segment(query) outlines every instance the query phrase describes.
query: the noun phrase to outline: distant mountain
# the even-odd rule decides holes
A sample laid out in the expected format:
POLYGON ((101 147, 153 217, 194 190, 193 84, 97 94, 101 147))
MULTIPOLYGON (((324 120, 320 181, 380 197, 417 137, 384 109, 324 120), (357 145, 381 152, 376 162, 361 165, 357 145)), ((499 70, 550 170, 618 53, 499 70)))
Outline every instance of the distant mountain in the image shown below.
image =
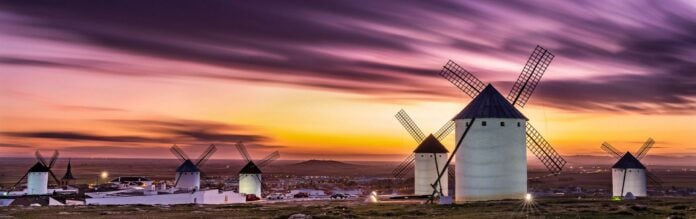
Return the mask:
POLYGON ((309 160, 298 163, 288 165, 294 167, 302 167, 321 168, 338 168, 342 169, 349 168, 358 168, 363 167, 363 165, 351 164, 333 160, 316 160, 312 159, 314 160, 309 160))

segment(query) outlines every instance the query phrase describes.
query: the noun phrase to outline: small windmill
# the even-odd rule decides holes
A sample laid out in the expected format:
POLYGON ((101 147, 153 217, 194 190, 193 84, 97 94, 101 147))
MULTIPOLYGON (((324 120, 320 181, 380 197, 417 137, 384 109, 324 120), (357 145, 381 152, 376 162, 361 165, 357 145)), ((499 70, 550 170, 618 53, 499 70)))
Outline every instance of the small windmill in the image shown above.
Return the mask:
POLYGON ((415 195, 430 195, 433 191, 432 183, 438 181, 436 188, 441 191, 444 196, 448 196, 448 182, 447 178, 436 180, 441 169, 448 169, 448 175, 454 178, 453 169, 447 167, 446 165, 448 151, 440 141, 453 131, 454 127, 454 121, 449 121, 434 134, 431 134, 426 137, 421 130, 413 121, 407 113, 402 108, 395 116, 413 138, 419 144, 411 154, 393 170, 392 174, 397 178, 403 177, 413 169, 415 168, 414 175, 414 189, 415 195))
POLYGON ((37 160, 37 163, 29 169, 25 175, 21 178, 18 181, 13 187, 15 187, 21 183, 27 177, 27 195, 48 194, 48 175, 50 174, 56 184, 60 185, 61 182, 55 175, 51 170, 57 159, 59 155, 59 151, 55 150, 49 162, 47 162, 38 150, 34 153, 37 160))
POLYGON ((262 197, 262 188, 266 191, 266 186, 262 180, 262 171, 259 169, 266 166, 280 157, 280 155, 278 151, 273 152, 262 159, 255 163, 251 158, 246 148, 242 142, 238 142, 235 146, 243 158, 247 163, 239 172, 240 175, 239 180, 239 193, 248 194, 253 194, 260 198, 262 197))
POLYGON ((547 68, 554 57, 549 51, 541 47, 537 46, 528 60, 520 75, 505 99, 492 85, 486 85, 473 75, 452 61, 448 61, 439 74, 452 83, 473 99, 461 112, 454 117, 456 137, 460 138, 469 124, 478 126, 465 140, 461 150, 456 153, 456 179, 455 183, 456 201, 490 200, 510 198, 523 198, 527 191, 527 160, 525 146, 543 163, 552 175, 559 174, 566 162, 527 120, 528 120, 515 106, 523 107, 529 99, 547 68), (480 119, 478 124, 473 123, 473 118, 480 119))
POLYGON ((196 190, 200 189, 200 178, 203 174, 200 169, 215 152, 217 150, 215 145, 211 144, 198 158, 194 163, 188 156, 181 148, 174 144, 170 149, 170 150, 182 163, 176 170, 175 182, 174 187, 178 189, 187 190, 196 190))
POLYGON ((603 150, 613 157, 617 159, 617 161, 612 167, 612 193, 614 197, 624 197, 629 193, 635 197, 642 197, 647 196, 647 188, 646 177, 651 182, 659 186, 663 184, 662 180, 647 170, 648 169, 639 161, 646 156, 647 152, 651 149, 655 142, 652 138, 648 138, 644 144, 636 151, 635 156, 629 152, 624 153, 623 155, 614 147, 607 142, 602 143, 601 149, 603 150))

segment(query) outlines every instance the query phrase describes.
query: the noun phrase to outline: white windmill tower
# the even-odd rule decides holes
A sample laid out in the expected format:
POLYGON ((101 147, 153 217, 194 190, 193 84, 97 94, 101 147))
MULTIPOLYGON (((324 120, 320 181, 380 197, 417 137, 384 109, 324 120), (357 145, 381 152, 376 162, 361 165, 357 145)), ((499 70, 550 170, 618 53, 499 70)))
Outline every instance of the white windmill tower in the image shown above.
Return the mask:
POLYGON ((629 196, 638 197, 643 197, 647 196, 647 183, 648 179, 658 186, 662 184, 661 180, 656 176, 649 172, 645 166, 639 161, 644 157, 655 142, 652 138, 649 138, 637 152, 635 157, 629 151, 622 155, 618 150, 605 141, 600 148, 619 160, 612 166, 612 197, 625 197, 629 196))
POLYGON ((56 183, 60 185, 60 181, 51 170, 57 159, 59 154, 57 150, 56 150, 51 158, 50 162, 46 162, 46 161, 43 157, 38 150, 34 153, 37 159, 37 163, 28 170, 27 173, 12 187, 15 187, 21 183, 26 177, 27 181, 27 191, 26 189, 28 195, 40 195, 48 193, 48 179, 49 173, 56 183))
POLYGON ((211 144, 199 157, 195 163, 176 145, 173 145, 169 150, 183 162, 176 170, 175 181, 174 187, 181 190, 196 190, 200 189, 200 178, 202 174, 201 170, 199 168, 211 157, 213 153, 217 150, 215 145, 211 144))
POLYGON ((506 99, 491 85, 486 85, 469 72, 450 60, 443 68, 440 75, 447 79, 469 96, 475 98, 454 118, 456 139, 462 139, 461 149, 455 153, 456 161, 455 201, 459 202, 485 200, 510 199, 520 199, 526 196, 527 190, 527 160, 525 146, 545 165, 552 174, 559 174, 566 162, 536 130, 527 122, 527 118, 514 107, 516 105, 523 108, 554 56, 544 48, 537 46, 527 62, 523 70, 506 99), (463 135, 470 125, 474 127, 471 132, 464 139, 463 135), (475 123, 471 123, 473 119, 477 119, 475 123))
POLYGON ((256 163, 252 160, 245 146, 240 142, 235 145, 238 150, 244 159, 247 163, 239 172, 239 193, 246 194, 253 194, 260 198, 262 197, 262 188, 266 187, 262 180, 262 171, 259 169, 269 164, 280 157, 278 150, 268 155, 264 158, 256 163))
POLYGON ((397 178, 403 177, 413 169, 415 168, 414 175, 414 195, 430 195, 435 193, 441 196, 448 196, 448 176, 453 174, 452 169, 448 168, 447 161, 449 151, 445 147, 440 141, 446 137, 454 128, 454 122, 449 121, 434 134, 431 134, 426 137, 423 133, 403 109, 396 114, 397 119, 404 127, 414 139, 419 144, 413 152, 393 170, 392 174, 397 178), (436 180, 443 169, 451 174, 440 176, 440 180, 436 180))

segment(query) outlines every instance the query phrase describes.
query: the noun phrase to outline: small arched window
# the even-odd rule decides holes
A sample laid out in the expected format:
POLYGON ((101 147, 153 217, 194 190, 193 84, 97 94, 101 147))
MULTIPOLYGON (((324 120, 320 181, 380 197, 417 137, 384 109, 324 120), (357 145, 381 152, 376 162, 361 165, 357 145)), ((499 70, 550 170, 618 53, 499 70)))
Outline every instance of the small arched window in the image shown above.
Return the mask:
POLYGON ((505 126, 505 122, 500 122, 500 126, 503 127, 505 126))
POLYGON ((486 126, 487 125, 486 121, 482 121, 482 126, 486 126))

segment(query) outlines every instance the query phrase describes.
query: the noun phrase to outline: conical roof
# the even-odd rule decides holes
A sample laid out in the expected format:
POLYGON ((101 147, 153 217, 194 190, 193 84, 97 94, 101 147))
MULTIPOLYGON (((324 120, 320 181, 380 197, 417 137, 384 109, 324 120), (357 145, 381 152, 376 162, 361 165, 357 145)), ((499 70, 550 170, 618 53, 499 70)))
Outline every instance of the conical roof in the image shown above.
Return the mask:
POLYGON ((520 112, 489 83, 482 92, 477 96, 458 114, 452 120, 462 119, 481 118, 513 118, 529 120, 520 112))
POLYGON ((177 168, 176 172, 200 172, 200 170, 195 166, 191 160, 186 160, 177 168))
POLYGON ((251 161, 249 161, 240 171, 239 173, 242 174, 260 174, 262 173, 260 169, 251 161))
POLYGON ((29 172, 48 172, 49 170, 48 168, 39 162, 38 162, 27 171, 29 172))
POLYGON ((71 163, 69 160, 67 167, 67 169, 65 175, 61 178, 64 180, 73 180, 75 179, 72 174, 71 171, 71 163))
POLYGON ((612 166, 612 168, 629 169, 646 169, 646 167, 636 158, 629 152, 627 152, 612 166))
POLYGON ((448 153, 448 151, 440 141, 431 134, 425 138, 418 146, 414 151, 414 153, 448 153))

